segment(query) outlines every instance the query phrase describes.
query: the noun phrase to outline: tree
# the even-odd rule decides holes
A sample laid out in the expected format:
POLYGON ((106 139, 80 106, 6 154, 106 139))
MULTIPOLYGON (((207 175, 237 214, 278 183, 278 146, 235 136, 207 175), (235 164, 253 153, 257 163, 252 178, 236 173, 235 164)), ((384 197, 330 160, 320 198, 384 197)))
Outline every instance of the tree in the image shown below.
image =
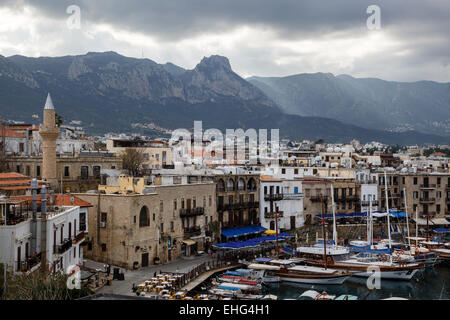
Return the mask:
POLYGON ((40 269, 28 274, 27 273, 15 274, 10 268, 6 273, 6 292, 4 292, 4 266, 3 263, 0 267, 1 272, 0 277, 1 286, 0 293, 0 300, 68 300, 77 299, 94 293, 90 289, 83 287, 80 289, 69 289, 67 285, 68 276, 60 272, 54 273, 40 269))
POLYGON ((134 177, 138 176, 141 170, 142 165, 144 161, 144 157, 143 152, 141 149, 128 148, 120 155, 121 160, 122 158, 122 163, 123 169, 127 170, 130 175, 134 177))
POLYGON ((63 121, 63 117, 56 113, 55 114, 55 122, 56 126, 60 127, 62 125, 63 121))

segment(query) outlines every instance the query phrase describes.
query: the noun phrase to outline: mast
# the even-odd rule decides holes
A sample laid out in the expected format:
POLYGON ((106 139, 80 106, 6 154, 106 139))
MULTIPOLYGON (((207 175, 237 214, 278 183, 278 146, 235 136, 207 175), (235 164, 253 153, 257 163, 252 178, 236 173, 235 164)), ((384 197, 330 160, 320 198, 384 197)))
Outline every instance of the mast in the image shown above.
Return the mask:
POLYGON ((334 191, 333 184, 331 184, 331 194, 332 204, 333 222, 333 240, 336 247, 337 245, 337 238, 336 221, 335 211, 334 196, 334 191))
POLYGON ((324 210, 324 204, 323 195, 321 195, 321 204, 322 224, 323 237, 324 245, 324 262, 325 270, 327 267, 327 263, 326 246, 326 236, 325 227, 324 210))
POLYGON ((275 210, 275 221, 276 237, 276 248, 277 260, 279 259, 279 255, 278 238, 278 207, 276 207, 275 210))
POLYGON ((409 227, 408 214, 407 208, 406 193, 406 188, 403 188, 404 198, 405 208, 406 220, 407 226, 408 242, 410 252, 411 252, 411 248, 410 235, 409 227))
MULTIPOLYGON (((390 217, 388 200, 388 196, 387 181, 386 171, 384 171, 385 189, 386 204, 387 214, 388 231, 389 247, 391 251, 392 249, 391 238, 390 221, 390 217)), ((392 256, 391 257, 392 259, 392 256)))
POLYGON ((416 206, 416 241, 415 250, 417 250, 418 246, 417 248, 418 244, 418 209, 416 206))
POLYGON ((369 195, 369 224, 368 241, 370 246, 374 245, 373 244, 373 234, 372 217, 372 197, 373 196, 369 195), (369 241, 369 237, 370 235, 370 239, 369 241))

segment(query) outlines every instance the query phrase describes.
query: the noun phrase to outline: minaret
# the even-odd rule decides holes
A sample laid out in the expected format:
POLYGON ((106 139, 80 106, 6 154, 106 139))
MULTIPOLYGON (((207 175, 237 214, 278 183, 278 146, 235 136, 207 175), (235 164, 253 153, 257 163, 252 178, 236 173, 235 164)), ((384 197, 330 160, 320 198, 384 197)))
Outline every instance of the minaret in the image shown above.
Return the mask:
POLYGON ((43 125, 41 125, 39 132, 42 138, 43 149, 43 153, 42 157, 43 161, 42 166, 42 180, 49 182, 52 188, 56 188, 58 185, 56 163, 56 141, 59 135, 59 129, 56 125, 55 118, 55 112, 53 103, 49 92, 47 98, 45 105, 43 115, 43 125))

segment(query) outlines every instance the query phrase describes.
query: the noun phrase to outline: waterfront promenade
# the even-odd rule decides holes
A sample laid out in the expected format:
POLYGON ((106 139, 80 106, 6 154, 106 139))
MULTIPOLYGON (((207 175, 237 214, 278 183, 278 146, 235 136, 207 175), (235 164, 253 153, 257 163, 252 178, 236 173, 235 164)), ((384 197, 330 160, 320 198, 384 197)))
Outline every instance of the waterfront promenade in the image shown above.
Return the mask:
MULTIPOLYGON (((207 255, 202 256, 188 257, 184 257, 169 263, 157 265, 153 265, 136 270, 127 270, 121 267, 119 271, 124 273, 125 280, 113 280, 111 285, 106 285, 97 291, 97 293, 137 296, 132 290, 133 284, 137 285, 148 279, 153 277, 155 273, 166 272, 172 272, 187 273, 197 266, 205 262, 213 261, 217 258, 207 255)), ((86 260, 85 265, 91 268, 104 270, 104 264, 102 263, 89 260, 86 260)), ((114 267, 115 266, 111 266, 111 273, 114 267)))

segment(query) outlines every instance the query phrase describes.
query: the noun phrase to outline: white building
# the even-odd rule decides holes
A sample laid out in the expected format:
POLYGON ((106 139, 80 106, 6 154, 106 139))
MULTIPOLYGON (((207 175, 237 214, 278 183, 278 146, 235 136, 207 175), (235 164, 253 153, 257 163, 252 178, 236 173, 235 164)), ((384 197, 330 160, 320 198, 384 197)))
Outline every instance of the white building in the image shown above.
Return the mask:
POLYGON ((303 215, 303 206, 302 185, 300 180, 282 180, 266 175, 260 175, 260 221, 262 226, 275 231, 275 217, 278 217, 278 230, 285 230, 299 228, 304 224, 303 215))
MULTIPOLYGON (((46 215, 40 210, 36 211, 36 219, 33 219, 30 197, 20 197, 4 199, 0 201, 0 263, 6 263, 15 273, 34 271, 40 267, 45 253, 45 258, 51 272, 56 272, 60 271, 67 272, 70 266, 83 265, 83 250, 81 245, 88 230, 88 221, 87 217, 89 204, 68 194, 48 197, 46 215), (60 206, 52 204, 52 198, 56 198, 54 202, 60 206)), ((38 196, 36 205, 38 209, 43 209, 41 196, 38 196)))

